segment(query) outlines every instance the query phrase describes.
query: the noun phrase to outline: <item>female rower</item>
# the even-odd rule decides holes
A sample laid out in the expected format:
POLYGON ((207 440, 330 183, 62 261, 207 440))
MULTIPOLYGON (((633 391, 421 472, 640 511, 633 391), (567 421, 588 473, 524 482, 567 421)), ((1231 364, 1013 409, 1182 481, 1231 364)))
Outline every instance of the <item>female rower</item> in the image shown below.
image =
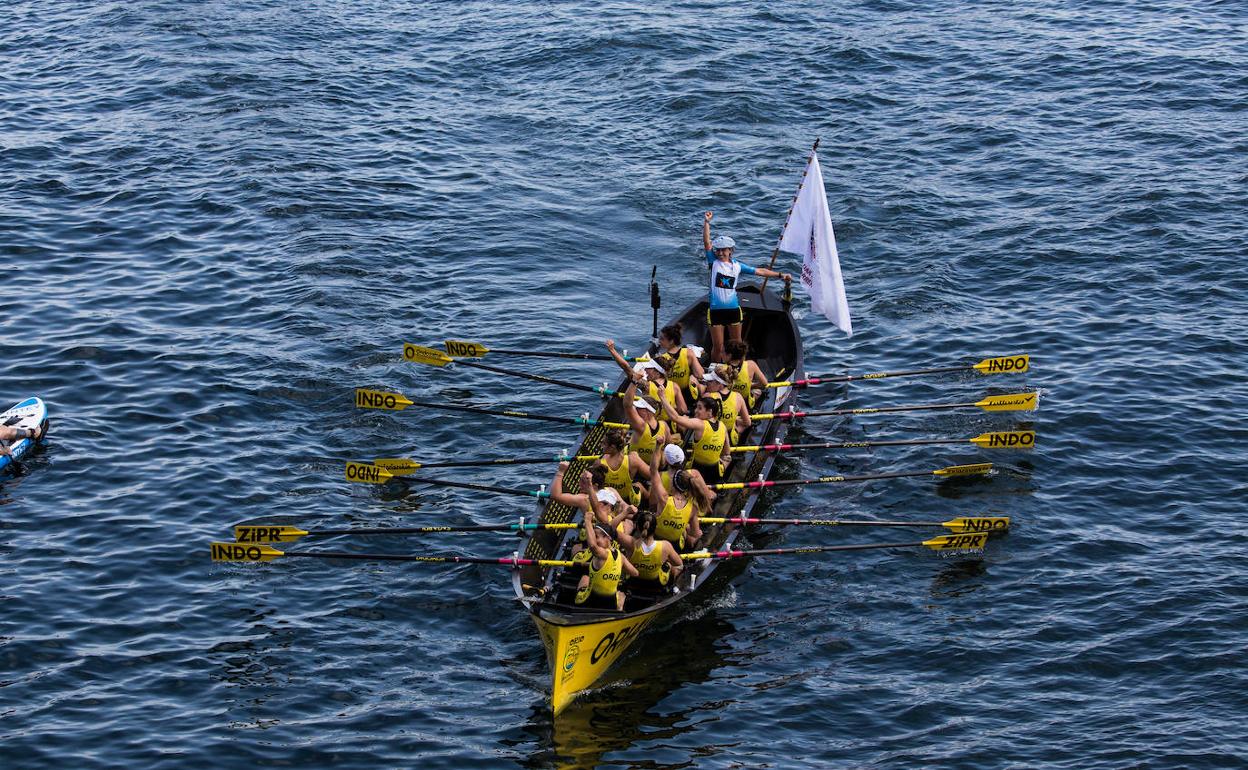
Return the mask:
POLYGON ((748 346, 744 341, 737 340, 727 343, 726 350, 729 364, 736 368, 736 376, 730 380, 731 389, 741 395, 745 402, 751 406, 757 403, 759 397, 767 389, 768 381, 756 361, 747 359, 749 351, 748 346))
POLYGON ((665 489, 659 476, 657 458, 651 465, 651 485, 650 496, 651 510, 657 512, 656 537, 671 542, 679 549, 683 549, 687 541, 691 545, 701 538, 700 517, 710 510, 710 500, 692 482, 692 472, 684 469, 676 470, 672 475, 672 489, 670 493, 665 489))
POLYGON ((637 452, 629 451, 628 436, 623 430, 610 430, 604 435, 603 453, 597 464, 606 469, 604 485, 617 491, 625 504, 638 505, 641 500, 641 492, 633 479, 638 475, 646 475, 649 465, 641 460, 637 452))
POLYGON ((633 535, 620 537, 620 542, 630 561, 639 573, 635 582, 642 582, 643 586, 655 589, 661 589, 678 579, 683 569, 683 561, 675 548, 670 541, 655 538, 658 518, 654 511, 646 510, 639 512, 633 535))
MULTIPOLYGON (((643 377, 648 384, 644 393, 657 401, 666 393, 668 400, 673 402, 680 414, 684 414, 687 409, 681 390, 668 378, 666 368, 655 360, 647 359, 630 367, 626 360, 617 351, 613 340, 606 340, 605 345, 616 362, 631 379, 640 385, 643 381, 638 377, 643 377)), ((664 414, 660 414, 659 419, 666 422, 670 419, 664 414)))
POLYGON ((589 471, 589 485, 583 480, 581 486, 582 492, 574 494, 563 490, 563 479, 569 465, 566 461, 560 463, 550 487, 552 501, 583 511, 582 525, 578 534, 578 542, 571 547, 574 555, 587 545, 587 530, 591 524, 599 524, 615 532, 631 530, 632 525, 629 519, 635 512, 635 508, 625 505, 615 490, 605 486, 606 469, 598 464, 589 471), (590 489, 595 490, 591 497, 590 489))
POLYGON ((703 241, 707 263, 710 268, 710 291, 708 319, 712 340, 712 361, 727 362, 724 345, 726 327, 729 340, 740 340, 743 316, 737 293, 738 277, 743 274, 791 280, 791 275, 766 268, 756 268, 734 259, 735 241, 729 236, 720 236, 711 241, 710 224, 714 212, 708 211, 704 213, 703 232, 703 241))
POLYGON ((637 382, 632 380, 626 389, 623 403, 625 414, 633 432, 633 436, 630 447, 647 467, 657 446, 662 446, 666 441, 668 434, 667 423, 658 419, 657 414, 658 408, 657 401, 647 396, 637 397, 637 382))
POLYGON ((694 346, 682 346, 683 325, 678 322, 664 327, 660 330, 658 344, 663 353, 672 357, 672 362, 668 368, 668 377, 680 389, 688 404, 694 401, 699 395, 696 388, 703 374, 703 368, 699 358, 703 350, 694 346))
POLYGON ((681 429, 693 432, 691 467, 700 473, 707 484, 712 485, 719 483, 730 460, 730 443, 729 428, 720 419, 720 400, 705 396, 696 401, 692 417, 676 414, 670 403, 665 400, 661 402, 670 419, 681 429))
MULTIPOLYGON (((574 603, 622 610, 626 599, 625 594, 619 590, 619 583, 625 575, 637 577, 638 571, 621 551, 610 530, 596 523, 585 528, 588 550, 581 558, 587 563, 587 574, 580 577, 574 603)), ((590 500, 595 500, 597 495, 590 472, 584 471, 581 477, 581 484, 590 500)))
POLYGON ((712 364, 702 378, 705 395, 720 400, 722 420, 730 427, 730 440, 732 444, 738 443, 740 435, 750 427, 752 423, 746 401, 735 391, 730 389, 729 383, 735 378, 735 369, 730 365, 712 364))

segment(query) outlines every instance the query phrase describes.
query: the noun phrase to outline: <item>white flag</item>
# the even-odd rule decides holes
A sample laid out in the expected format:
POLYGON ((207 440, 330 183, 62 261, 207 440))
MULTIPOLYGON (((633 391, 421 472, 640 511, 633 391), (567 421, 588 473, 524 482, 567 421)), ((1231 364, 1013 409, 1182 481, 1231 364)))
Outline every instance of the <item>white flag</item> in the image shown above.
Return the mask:
POLYGON ((833 324, 852 337, 852 325, 841 272, 835 238, 818 158, 813 153, 788 222, 779 244, 781 250, 803 255, 802 282, 810 294, 814 311, 824 314, 833 324))

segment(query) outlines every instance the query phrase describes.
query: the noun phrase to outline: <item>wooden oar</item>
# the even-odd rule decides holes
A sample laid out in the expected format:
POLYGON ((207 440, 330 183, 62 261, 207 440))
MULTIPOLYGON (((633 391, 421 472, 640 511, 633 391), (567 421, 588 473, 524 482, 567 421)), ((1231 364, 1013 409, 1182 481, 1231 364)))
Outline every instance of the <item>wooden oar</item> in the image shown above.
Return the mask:
POLYGON ((410 406, 451 411, 457 411, 575 425, 588 426, 600 424, 610 428, 630 428, 629 424, 625 423, 592 420, 587 417, 568 417, 529 413, 516 410, 491 409, 466 405, 440 403, 410 400, 398 393, 365 389, 355 389, 355 406, 362 408, 401 411, 410 406))
POLYGON ((851 375, 822 375, 801 380, 768 382, 768 387, 806 387, 815 385, 897 377, 968 371, 976 371, 986 375, 1010 373, 1026 373, 1029 368, 1029 354, 987 358, 975 364, 851 375))
MULTIPOLYGON (((920 527, 944 527, 956 533, 1002 531, 1009 528, 1009 517, 962 517, 942 522, 869 520, 767 519, 740 517, 700 517, 699 522, 713 524, 726 523, 743 525, 822 526, 920 527)), ((236 534, 236 540, 244 540, 236 534)))
POLYGON ((753 451, 777 452, 806 449, 842 449, 887 446, 922 445, 937 445, 971 443, 983 448, 992 449, 1030 449, 1034 447, 1035 439, 1035 431, 1008 431, 986 433, 967 439, 920 439, 814 443, 757 445, 732 447, 730 451, 734 453, 755 452, 753 451))
MULTIPOLYGON (((544 499, 550 497, 550 493, 545 491, 517 489, 440 479, 435 479, 422 476, 411 476, 407 479, 413 483, 459 488, 544 499)), ((345 477, 347 481, 357 483, 383 484, 397 476, 383 467, 364 463, 348 462, 345 467, 345 477)))
POLYGON ((449 364, 456 364, 529 380, 597 394, 606 397, 623 395, 623 393, 615 391, 606 386, 589 386, 549 377, 497 367, 477 362, 453 358, 438 350, 408 343, 403 346, 404 359, 411 362, 443 367, 449 364))
POLYGON ((761 556, 803 554, 846 551, 924 547, 938 551, 983 551, 988 539, 988 533, 963 533, 943 535, 928 540, 916 542, 862 544, 726 551, 710 552, 705 551, 679 554, 683 560, 698 559, 719 560, 761 556))
POLYGON ((1038 406, 1040 391, 1036 392, 991 396, 975 402, 911 405, 883 407, 771 413, 750 415, 752 419, 791 419, 801 417, 847 415, 871 414, 878 413, 969 408, 979 408, 985 411, 1006 411, 1035 410, 1038 406))
POLYGON ((450 526, 397 527, 338 529, 307 531, 288 525, 238 525, 234 527, 235 540, 240 543, 260 543, 293 542, 306 537, 314 538, 344 536, 402 536, 427 534, 485 532, 520 532, 542 530, 566 530, 578 528, 581 524, 541 524, 521 522, 510 524, 450 526))
POLYGON ((909 471, 856 475, 835 475, 810 479, 776 480, 769 480, 712 484, 707 486, 713 489, 724 490, 749 489, 816 484, 866 481, 884 479, 929 476, 954 477, 976 475, 983 475, 989 473, 992 467, 992 463, 978 463, 980 464, 957 465, 929 471, 909 471))
POLYGON ((302 551, 281 551, 266 545, 231 542, 212 542, 211 555, 213 562, 267 562, 282 557, 296 557, 330 559, 440 563, 465 563, 503 565, 515 568, 522 566, 539 566, 543 567, 572 566, 575 562, 562 560, 541 560, 515 557, 488 558, 459 555, 421 555, 302 551))

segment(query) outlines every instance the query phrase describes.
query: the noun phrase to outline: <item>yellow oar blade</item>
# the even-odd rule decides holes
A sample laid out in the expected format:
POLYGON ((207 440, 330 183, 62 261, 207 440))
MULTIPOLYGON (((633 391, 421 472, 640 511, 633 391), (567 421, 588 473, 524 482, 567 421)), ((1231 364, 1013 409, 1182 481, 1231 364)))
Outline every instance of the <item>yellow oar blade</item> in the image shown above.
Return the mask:
POLYGON ((448 340, 444 343, 447 354, 455 358, 482 358, 489 352, 488 348, 479 343, 467 341, 448 340))
POLYGON ((453 362, 452 358, 442 351, 409 343, 405 343, 403 347, 403 356, 406 361, 442 367, 453 362))
POLYGON ((421 464, 412 460, 403 458, 386 458, 384 459, 375 459, 372 465, 385 469, 393 476, 405 476, 410 475, 423 466, 421 464))
POLYGON ((992 467, 992 463, 980 463, 974 464, 951 466, 933 471, 933 474, 939 476, 957 476, 980 475, 989 473, 992 467))
POLYGON ((270 561, 283 555, 281 551, 265 545, 230 542, 212 542, 211 547, 211 556, 213 562, 261 562, 270 561))
POLYGON ((355 390, 355 405, 360 408, 401 411, 414 403, 398 393, 365 389, 360 388, 355 390))
POLYGON ((348 482, 382 484, 395 476, 386 469, 372 464, 353 462, 347 462, 345 469, 345 477, 348 482))
POLYGON ((310 533, 292 526, 237 525, 234 529, 235 536, 237 543, 250 544, 281 542, 293 542, 310 533))
POLYGON ((973 368, 983 374, 1024 373, 1029 370, 1029 355, 1018 355, 994 358, 987 358, 974 365, 973 368))
POLYGON ((949 534, 923 541, 923 545, 936 551, 978 551, 983 550, 987 542, 988 536, 987 532, 975 533, 949 534))
POLYGON ((1006 431, 985 433, 970 439, 970 442, 984 448, 995 449, 1030 449, 1034 447, 1036 433, 1032 431, 1006 431))
POLYGON ((1035 410, 1038 406, 1040 392, 1036 392, 992 396, 985 398, 974 405, 986 411, 1006 411, 1035 410))
POLYGON ((956 533, 972 533, 1002 531, 1009 528, 1010 517, 961 517, 941 523, 942 525, 956 533))

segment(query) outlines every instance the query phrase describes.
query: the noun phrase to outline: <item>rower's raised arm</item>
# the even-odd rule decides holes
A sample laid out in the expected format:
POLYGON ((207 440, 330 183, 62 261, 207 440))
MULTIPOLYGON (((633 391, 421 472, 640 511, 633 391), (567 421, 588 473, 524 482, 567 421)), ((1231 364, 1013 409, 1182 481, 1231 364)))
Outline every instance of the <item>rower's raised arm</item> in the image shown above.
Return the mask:
POLYGON ((702 233, 703 239, 704 251, 710 251, 711 249, 710 222, 713 217, 713 212, 707 210, 704 214, 702 233))
POLYGON ((621 367, 625 374, 631 377, 632 373, 632 368, 625 359, 616 349, 614 340, 610 339, 605 341, 605 345, 610 354, 617 364, 621 367))

